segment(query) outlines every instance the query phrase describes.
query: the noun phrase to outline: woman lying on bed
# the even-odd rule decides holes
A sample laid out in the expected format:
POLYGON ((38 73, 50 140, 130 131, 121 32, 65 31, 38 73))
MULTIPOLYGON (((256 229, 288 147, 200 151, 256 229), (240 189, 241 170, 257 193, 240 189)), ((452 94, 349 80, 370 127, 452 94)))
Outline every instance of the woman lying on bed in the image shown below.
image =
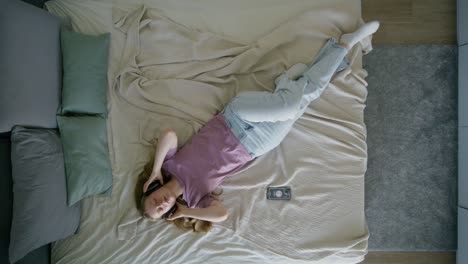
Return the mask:
POLYGON ((228 105, 193 136, 190 142, 177 151, 177 137, 175 132, 169 129, 164 131, 158 140, 154 161, 146 176, 137 188, 139 192, 137 201, 139 209, 144 216, 151 220, 165 219, 174 220, 178 227, 196 231, 208 231, 211 227, 211 223, 224 221, 227 217, 227 210, 212 192, 220 185, 224 178, 238 171, 250 161, 278 146, 288 133, 297 119, 303 114, 310 102, 319 97, 330 81, 334 74, 348 66, 345 56, 350 48, 366 37, 376 32, 379 26, 378 22, 374 21, 363 25, 355 32, 342 35, 338 44, 331 38, 321 50, 311 65, 297 64, 276 79, 276 88, 273 93, 255 91, 239 93, 228 105))

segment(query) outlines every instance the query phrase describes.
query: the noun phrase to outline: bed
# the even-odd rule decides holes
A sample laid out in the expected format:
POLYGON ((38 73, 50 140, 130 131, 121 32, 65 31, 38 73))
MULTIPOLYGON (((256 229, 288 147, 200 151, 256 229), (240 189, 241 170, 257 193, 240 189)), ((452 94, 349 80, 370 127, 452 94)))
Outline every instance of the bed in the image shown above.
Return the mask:
POLYGON ((108 75, 108 139, 113 178, 112 196, 108 197, 90 197, 82 200, 79 233, 52 244, 51 263, 333 263, 359 263, 367 253, 368 231, 364 211, 364 176, 367 164, 366 132, 363 115, 367 93, 365 79, 366 73, 362 66, 362 54, 371 50, 370 42, 356 46, 348 56, 352 66, 336 76, 321 98, 313 102, 280 146, 224 181, 222 198, 230 216, 207 234, 186 233, 162 222, 152 223, 138 219, 133 193, 137 177, 151 157, 154 141, 162 129, 171 128, 177 132, 180 147, 239 92, 247 90, 274 90, 274 78, 296 62, 310 62, 327 39, 355 29, 362 21, 360 16, 361 4, 359 0, 281 1, 277 0, 233 1, 222 0, 184 1, 167 1, 53 0, 45 4, 49 12, 69 19, 73 30, 86 34, 112 33, 108 75), (266 186, 285 186, 292 187, 293 199, 286 202, 266 201, 266 186), (169 40, 174 37, 180 41, 172 44, 169 40))

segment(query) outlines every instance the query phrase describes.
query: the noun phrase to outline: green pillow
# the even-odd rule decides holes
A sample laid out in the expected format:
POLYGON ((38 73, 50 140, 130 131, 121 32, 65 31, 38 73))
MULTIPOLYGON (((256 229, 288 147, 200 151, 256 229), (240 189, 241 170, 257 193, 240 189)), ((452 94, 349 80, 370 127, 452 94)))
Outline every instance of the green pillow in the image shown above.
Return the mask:
POLYGON ((58 124, 60 131, 64 155, 67 189, 67 204, 71 206, 85 197, 98 194, 103 194, 110 195, 112 187, 112 174, 109 157, 106 122, 105 118, 98 116, 57 116, 58 124))
POLYGON ((109 40, 110 34, 108 33, 97 36, 91 36, 69 31, 61 30, 61 43, 63 66, 63 78, 62 101, 61 109, 59 109, 59 113, 63 114, 73 113, 94 114, 107 115, 107 79, 109 40))

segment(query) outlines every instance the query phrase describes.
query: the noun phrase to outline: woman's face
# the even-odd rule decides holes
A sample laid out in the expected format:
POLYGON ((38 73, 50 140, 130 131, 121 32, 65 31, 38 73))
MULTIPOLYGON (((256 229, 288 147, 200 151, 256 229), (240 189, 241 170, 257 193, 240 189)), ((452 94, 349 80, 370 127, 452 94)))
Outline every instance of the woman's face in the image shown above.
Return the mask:
POLYGON ((176 198, 174 193, 170 191, 167 187, 163 186, 162 187, 150 194, 146 199, 144 205, 144 210, 147 215, 155 219, 161 218, 161 216, 170 210, 174 205, 176 201, 176 198))

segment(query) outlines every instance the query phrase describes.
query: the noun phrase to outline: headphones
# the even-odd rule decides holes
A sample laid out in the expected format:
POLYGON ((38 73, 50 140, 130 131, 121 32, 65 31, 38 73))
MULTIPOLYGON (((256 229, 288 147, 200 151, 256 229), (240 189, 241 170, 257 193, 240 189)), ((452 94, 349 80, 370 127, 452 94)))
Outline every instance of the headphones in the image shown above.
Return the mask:
MULTIPOLYGON (((144 194, 144 196, 149 196, 149 195, 163 186, 159 181, 154 181, 154 182, 150 184, 147 190, 144 194)), ((170 217, 176 212, 177 208, 177 204, 175 203, 174 205, 169 211, 162 215, 162 219, 166 219, 170 217)))

